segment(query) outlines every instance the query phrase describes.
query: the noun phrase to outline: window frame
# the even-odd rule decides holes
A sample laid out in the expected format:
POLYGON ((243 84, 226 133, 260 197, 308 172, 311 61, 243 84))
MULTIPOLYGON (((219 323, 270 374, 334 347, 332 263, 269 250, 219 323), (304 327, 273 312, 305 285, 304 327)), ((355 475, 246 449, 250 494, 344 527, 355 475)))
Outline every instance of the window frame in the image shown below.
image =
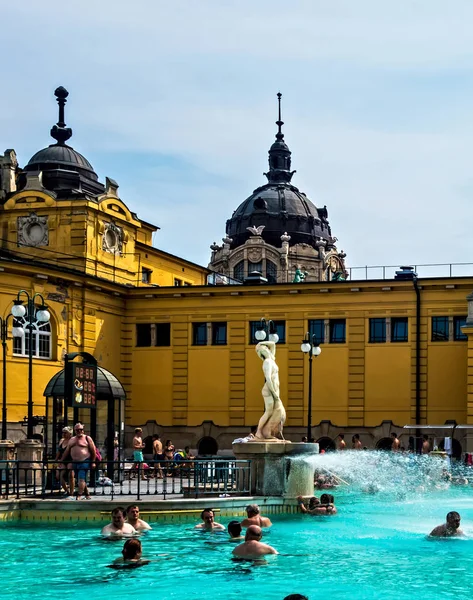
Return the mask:
POLYGON ((222 322, 218 321, 216 322, 212 322, 211 325, 212 332, 211 333, 211 345, 216 346, 222 346, 227 345, 227 322, 222 322), (219 328, 224 331, 224 338, 222 341, 218 341, 217 333, 219 328))
POLYGON ((409 341, 409 332, 408 317, 391 317, 391 340, 390 338, 391 343, 405 343, 409 341), (396 339, 396 325, 402 324, 400 323, 405 323, 405 334, 402 338, 396 339))
POLYGON ((467 316, 457 316, 459 315, 453 317, 453 341, 468 341, 468 336, 461 331, 461 327, 466 325, 467 316))
POLYGON ((154 347, 171 347, 171 323, 167 322, 154 323, 155 329, 155 342, 154 347), (160 336, 164 336, 167 343, 160 343, 160 336))
POLYGON ((319 344, 325 343, 325 319, 308 319, 308 330, 311 340, 315 335, 315 338, 319 344), (319 327, 320 329, 319 333, 317 330, 319 327), (320 331, 321 331, 321 335, 319 335, 320 331))
POLYGON ((345 318, 341 319, 329 319, 329 344, 346 344, 346 319, 345 318), (336 326, 342 326, 343 336, 340 336, 340 339, 335 339, 339 336, 335 336, 336 326))
POLYGON ((13 336, 12 355, 18 357, 29 357, 29 336, 32 330, 33 348, 33 358, 44 360, 52 360, 52 332, 51 321, 45 322, 37 322, 32 325, 31 331, 25 314, 25 317, 13 318, 13 327, 23 327, 25 334, 22 336, 13 336), (41 355, 42 342, 46 343, 47 355, 41 355), (19 339, 20 349, 18 349, 18 341, 19 339))
POLYGON ((383 343, 387 343, 387 319, 384 317, 373 317, 369 319, 369 332, 368 343, 372 344, 383 343), (382 328, 380 332, 378 332, 378 328, 382 328))
POLYGON ((204 346, 208 345, 208 326, 207 322, 192 322, 192 346, 204 346), (198 332, 201 331, 205 332, 204 336, 199 340, 198 332))
POLYGON ((449 316, 431 316, 431 342, 446 342, 450 341, 449 324, 449 316), (446 336, 442 337, 434 337, 440 333, 434 329, 434 323, 437 324, 443 322, 446 326, 446 336))

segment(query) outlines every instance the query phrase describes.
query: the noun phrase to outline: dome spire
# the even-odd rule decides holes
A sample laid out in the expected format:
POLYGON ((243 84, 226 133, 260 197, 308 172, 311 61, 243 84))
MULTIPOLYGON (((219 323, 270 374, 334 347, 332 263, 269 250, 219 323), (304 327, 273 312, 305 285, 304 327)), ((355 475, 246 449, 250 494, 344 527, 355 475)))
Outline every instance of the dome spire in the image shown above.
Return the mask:
POLYGON ((65 143, 72 135, 72 129, 67 127, 65 121, 64 109, 69 93, 64 87, 60 86, 55 90, 54 95, 56 96, 59 107, 59 115, 57 124, 53 126, 50 132, 51 136, 56 140, 58 145, 65 145, 65 143))
POLYGON ((284 140, 284 135, 282 132, 282 126, 284 123, 281 117, 281 101, 282 95, 279 91, 277 95, 278 101, 278 119, 276 123, 278 130, 276 134, 276 140, 272 145, 269 151, 269 171, 265 175, 270 183, 289 183, 295 171, 291 171, 291 153, 284 140))

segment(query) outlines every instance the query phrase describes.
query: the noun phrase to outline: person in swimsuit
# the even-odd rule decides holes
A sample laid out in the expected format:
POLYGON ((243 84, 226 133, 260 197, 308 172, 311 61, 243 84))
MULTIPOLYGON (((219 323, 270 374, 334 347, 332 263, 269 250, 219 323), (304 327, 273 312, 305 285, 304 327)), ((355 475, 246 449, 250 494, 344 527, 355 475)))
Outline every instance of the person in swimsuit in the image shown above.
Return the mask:
POLYGON ((173 462, 175 450, 175 446, 173 445, 171 440, 167 440, 165 444, 164 452, 164 456, 165 460, 168 464, 166 471, 168 476, 172 476, 174 469, 174 462, 173 462))
POLYGON ((235 556, 252 558, 270 554, 278 554, 278 552, 272 547, 261 542, 262 534, 262 529, 256 525, 252 525, 247 528, 245 538, 245 542, 235 548, 232 553, 235 556))
POLYGON ((164 460, 163 447, 159 434, 152 435, 153 445, 153 461, 155 461, 155 468, 154 473, 157 478, 163 478, 163 471, 160 463, 164 460))
POLYGON ((220 524, 215 522, 214 517, 214 513, 211 508, 207 508, 202 511, 201 516, 203 523, 196 525, 194 529, 198 529, 206 531, 217 530, 223 530, 226 528, 220 524))
POLYGON ((142 439, 142 428, 135 428, 135 434, 133 440, 133 452, 134 468, 139 470, 141 466, 141 479, 146 480, 143 468, 144 459, 143 454, 143 450, 145 446, 142 439))
POLYGON ((101 532, 101 535, 109 537, 116 537, 131 536, 137 533, 137 532, 133 526, 125 521, 124 515, 124 511, 123 507, 117 507, 113 509, 111 514, 112 518, 112 522, 108 525, 103 528, 101 532))
POLYGON ((241 526, 247 528, 252 525, 256 525, 259 527, 264 528, 271 527, 272 523, 269 518, 263 517, 260 515, 260 511, 259 506, 255 504, 251 504, 246 507, 247 517, 241 522, 241 526))
POLYGON ((357 450, 362 450, 363 448, 360 438, 359 434, 354 434, 352 438, 352 449, 357 450))
POLYGON ((138 505, 129 505, 126 510, 127 523, 131 524, 135 529, 137 531, 143 531, 152 529, 150 525, 146 522, 140 518, 140 513, 138 505))
POLYGON ((125 568, 134 568, 149 564, 150 560, 144 560, 141 558, 142 554, 142 546, 141 541, 135 538, 133 538, 126 541, 122 550, 122 558, 116 559, 113 564, 107 566, 110 568, 120 569, 125 568))
POLYGON ((432 537, 459 537, 464 536, 464 532, 460 528, 461 517, 459 513, 455 511, 452 511, 447 514, 446 519, 446 523, 438 526, 433 529, 429 535, 432 537))
POLYGON ((73 486, 69 487, 68 480, 68 473, 73 473, 67 469, 67 465, 62 460, 67 447, 72 436, 73 428, 65 426, 62 430, 62 438, 59 442, 55 459, 58 465, 57 477, 66 496, 71 497, 74 491, 73 486))
POLYGON ((341 434, 337 435, 339 440, 337 449, 340 451, 342 451, 346 450, 346 443, 344 439, 345 435, 341 433, 341 434))
POLYGON ((391 433, 392 440, 392 444, 391 448, 393 452, 399 452, 400 450, 400 441, 398 438, 397 434, 394 432, 391 433))
POLYGON ((78 482, 78 491, 77 500, 81 500, 85 492, 87 500, 90 498, 86 484, 87 473, 91 468, 95 468, 96 450, 95 445, 91 437, 84 434, 84 427, 81 423, 77 423, 74 427, 75 436, 71 438, 63 455, 64 463, 70 455, 73 461, 67 466, 73 471, 71 485, 71 491, 74 491, 74 474, 78 482))
POLYGON ((230 541, 240 541, 244 539, 245 538, 241 535, 242 527, 241 525, 238 521, 234 520, 228 524, 227 529, 230 536, 230 541))

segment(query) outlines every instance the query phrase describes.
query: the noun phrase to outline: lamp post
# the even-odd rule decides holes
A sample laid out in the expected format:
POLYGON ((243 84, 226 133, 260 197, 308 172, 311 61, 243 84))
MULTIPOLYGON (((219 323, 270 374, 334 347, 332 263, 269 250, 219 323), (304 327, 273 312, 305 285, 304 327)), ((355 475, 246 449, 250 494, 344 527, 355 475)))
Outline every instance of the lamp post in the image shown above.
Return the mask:
MULTIPOLYGON (((20 290, 18 294, 11 311, 12 316, 16 319, 26 318, 26 326, 29 330, 28 351, 29 365, 28 374, 28 393, 27 416, 27 439, 32 439, 33 433, 33 380, 32 376, 33 358, 33 329, 36 324, 42 322, 46 323, 50 321, 50 315, 42 295, 38 293, 31 295, 26 290, 20 290), (22 295, 26 296, 26 307, 21 297, 22 295), (40 299, 41 304, 36 305, 36 298, 40 299)), ((20 325, 16 324, 13 328, 12 332, 14 337, 25 337, 25 329, 20 325)))
POLYGON ((308 399, 308 411, 307 434, 308 441, 310 442, 312 435, 311 436, 312 404, 312 360, 314 356, 316 357, 320 355, 322 350, 321 349, 315 335, 311 335, 307 332, 305 338, 301 343, 301 350, 304 354, 308 354, 309 360, 309 376, 308 399))
POLYGON ((278 337, 276 326, 272 320, 268 320, 268 323, 263 317, 255 333, 255 337, 258 342, 264 341, 268 334, 268 341, 271 341, 275 343, 279 342, 279 335, 278 337))
POLYGON ((7 440, 7 415, 6 374, 6 356, 7 348, 8 326, 8 322, 12 315, 10 314, 5 317, 0 317, 0 335, 2 344, 3 360, 3 368, 2 391, 2 429, 1 440, 7 440))

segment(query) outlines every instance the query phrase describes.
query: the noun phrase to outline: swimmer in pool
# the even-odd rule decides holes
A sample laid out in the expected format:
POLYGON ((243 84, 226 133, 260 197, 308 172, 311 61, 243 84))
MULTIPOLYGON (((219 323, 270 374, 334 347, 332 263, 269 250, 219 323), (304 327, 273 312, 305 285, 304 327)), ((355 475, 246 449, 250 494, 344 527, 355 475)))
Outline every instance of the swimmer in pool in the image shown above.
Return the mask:
POLYGON ((140 518, 140 513, 138 505, 129 505, 126 509, 127 522, 134 527, 136 531, 143 531, 152 529, 150 525, 145 521, 140 518))
POLYGON ((229 523, 227 529, 230 536, 230 540, 228 541, 234 542, 243 540, 244 538, 241 534, 242 528, 241 524, 237 521, 234 520, 229 523))
POLYGON ((297 499, 301 512, 308 514, 319 514, 321 513, 317 510, 320 506, 320 500, 314 496, 308 499, 308 505, 306 506, 302 496, 298 496, 297 499))
POLYGON ((101 532, 102 536, 112 537, 116 537, 131 536, 137 533, 134 527, 130 524, 125 522, 124 515, 124 509, 121 507, 117 507, 112 510, 112 522, 108 525, 103 528, 101 532))
POLYGON ((201 516, 203 523, 196 525, 194 529, 198 529, 206 531, 217 530, 225 530, 225 527, 221 524, 215 522, 214 517, 214 512, 211 508, 207 508, 202 511, 201 516))
POLYGON ((236 557, 253 558, 271 554, 278 554, 278 552, 272 547, 261 542, 262 534, 262 529, 258 526, 254 525, 250 525, 246 531, 245 542, 235 548, 232 553, 236 557))
POLYGON ((266 528, 272 526, 272 523, 269 518, 261 516, 259 506, 256 504, 251 504, 246 507, 247 518, 246 518, 241 522, 241 526, 245 528, 249 527, 251 525, 256 525, 262 528, 266 528))
POLYGON ((446 523, 438 526, 433 529, 429 535, 431 537, 439 537, 443 538, 448 537, 460 537, 465 535, 463 531, 460 528, 461 517, 459 513, 455 511, 452 511, 447 514, 446 519, 446 523))
POLYGON ((122 554, 123 558, 116 559, 112 565, 107 565, 111 568, 136 568, 144 565, 149 564, 150 560, 144 560, 141 558, 142 554, 142 548, 141 541, 137 539, 130 539, 126 541, 122 550, 122 554))

